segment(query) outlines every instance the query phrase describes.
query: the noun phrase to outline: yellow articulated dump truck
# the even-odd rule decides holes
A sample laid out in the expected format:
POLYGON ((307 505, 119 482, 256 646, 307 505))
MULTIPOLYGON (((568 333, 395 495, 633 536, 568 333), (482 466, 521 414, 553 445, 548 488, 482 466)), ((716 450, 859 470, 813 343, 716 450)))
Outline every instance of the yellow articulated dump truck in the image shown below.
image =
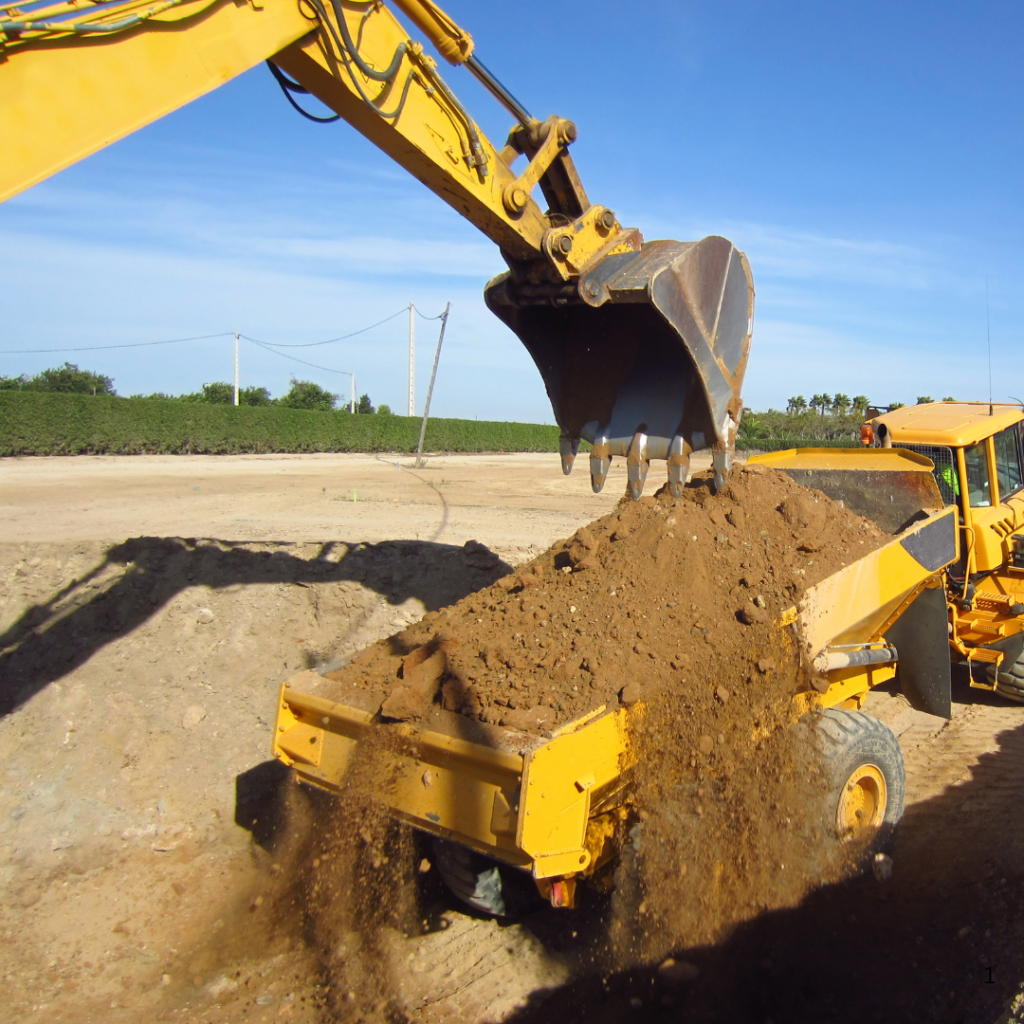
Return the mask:
POLYGON ((872 445, 917 453, 935 463, 934 476, 945 503, 957 508, 960 555, 945 573, 950 651, 954 659, 967 664, 973 687, 994 690, 1007 699, 1024 702, 1024 445, 1024 409, 1019 405, 950 402, 904 407, 874 418, 862 428, 862 440, 872 445))
MULTIPOLYGON (((904 787, 903 765, 897 737, 882 723, 860 711, 869 690, 896 677, 912 707, 947 719, 951 712, 951 655, 993 668, 992 680, 1018 679, 1024 592, 1024 572, 1016 530, 1024 518, 1024 496, 1014 497, 1022 476, 1020 410, 1004 410, 991 417, 959 406, 974 430, 946 438, 952 455, 946 463, 900 444, 900 426, 914 410, 878 418, 871 429, 893 443, 863 450, 821 449, 781 451, 749 460, 784 472, 873 521, 890 539, 815 585, 775 625, 791 634, 808 666, 806 687, 794 697, 794 718, 811 713, 836 782, 829 796, 837 836, 868 845, 901 817, 904 787), (1000 523, 1001 543, 976 535, 1000 523), (944 465, 956 467, 951 488, 944 465)), ((616 854, 617 825, 632 815, 628 770, 637 755, 631 738, 643 705, 601 710, 542 737, 470 722, 435 705, 419 724, 380 724, 380 700, 363 691, 357 700, 316 685, 315 673, 306 673, 283 684, 272 752, 307 784, 339 792, 360 745, 380 730, 388 735, 389 781, 383 795, 393 816, 444 841, 438 867, 456 893, 478 908, 502 913, 500 887, 484 867, 508 865, 528 872, 554 906, 572 906, 577 882, 599 880, 616 854)), ((955 414, 950 407, 933 407, 938 418, 955 414)))

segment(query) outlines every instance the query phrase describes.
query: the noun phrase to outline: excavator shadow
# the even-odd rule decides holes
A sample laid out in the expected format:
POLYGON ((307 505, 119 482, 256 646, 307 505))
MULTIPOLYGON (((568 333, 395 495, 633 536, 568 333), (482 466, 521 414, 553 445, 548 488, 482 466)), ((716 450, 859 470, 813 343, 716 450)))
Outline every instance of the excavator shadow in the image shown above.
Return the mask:
POLYGON ((355 581, 395 606, 415 597, 430 611, 448 605, 486 586, 513 570, 495 554, 472 540, 463 547, 429 542, 401 540, 370 544, 335 541, 320 544, 312 556, 304 555, 310 545, 264 542, 257 544, 206 539, 139 537, 112 546, 90 572, 64 586, 45 601, 31 605, 0 637, 0 716, 10 714, 46 686, 75 670, 108 644, 130 634, 186 588, 206 586, 213 589, 262 584, 328 584, 355 581), (108 585, 102 577, 114 566, 121 570, 108 585))
MULTIPOLYGON (((589 972, 561 988, 539 991, 509 1022, 528 1024, 556 1019, 601 1024, 631 1019, 642 1009, 644 1020, 704 1024, 720 1020, 739 1024, 853 1024, 937 1021, 941 1024, 995 1024, 1009 1020, 1007 1008, 1024 983, 1024 723, 997 733, 998 749, 978 755, 967 776, 934 797, 909 805, 898 832, 892 881, 882 884, 869 875, 814 889, 798 906, 766 912, 739 925, 717 945, 675 948, 671 954, 696 966, 700 973, 688 987, 672 989, 659 980, 656 963, 626 970, 589 972)), ((959 743, 981 742, 969 723, 959 743)), ((1004 704, 1000 720, 1013 722, 1004 704)))

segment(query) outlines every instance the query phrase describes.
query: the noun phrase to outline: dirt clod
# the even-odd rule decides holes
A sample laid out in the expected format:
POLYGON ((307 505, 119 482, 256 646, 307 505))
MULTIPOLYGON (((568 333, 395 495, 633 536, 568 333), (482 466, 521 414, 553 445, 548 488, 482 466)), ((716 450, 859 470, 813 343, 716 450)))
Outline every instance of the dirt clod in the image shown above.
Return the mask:
POLYGON ((641 700, 642 692, 641 686, 637 682, 633 681, 623 687, 620 693, 620 700, 623 706, 629 707, 641 700))
POLYGON ((766 609, 759 606, 753 602, 748 602, 737 613, 740 620, 747 625, 760 625, 769 622, 769 615, 766 609))
POLYGON ((207 712, 204 707, 197 705, 191 705, 185 711, 182 716, 181 723, 182 728, 188 730, 196 728, 206 717, 207 712))

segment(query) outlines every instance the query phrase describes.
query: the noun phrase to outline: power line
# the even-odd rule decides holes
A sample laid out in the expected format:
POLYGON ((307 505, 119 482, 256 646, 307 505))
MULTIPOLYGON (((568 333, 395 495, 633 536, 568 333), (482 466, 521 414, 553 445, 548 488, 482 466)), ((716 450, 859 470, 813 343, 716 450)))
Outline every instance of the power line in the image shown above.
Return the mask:
MULTIPOLYGON (((73 353, 82 352, 128 349, 194 342, 232 336, 235 333, 230 331, 202 336, 137 343, 59 348, 16 350, 0 350, 0 355, 73 353)), ((368 326, 341 336, 313 343, 280 343, 258 339, 242 334, 243 338, 258 345, 268 347, 268 352, 278 348, 297 348, 316 347, 339 342, 365 333, 390 321, 407 312, 410 306, 406 306, 381 320, 368 326)), ((426 320, 438 320, 444 315, 429 317, 416 310, 417 314, 426 320)), ((315 367, 333 372, 325 367, 315 367)))
POLYGON ((415 311, 418 316, 425 320, 440 320, 445 318, 447 312, 443 312, 435 316, 428 316, 424 314, 416 307, 415 311))
POLYGON ((257 344, 271 346, 275 348, 296 348, 317 347, 348 339, 367 332, 392 320, 406 312, 410 308, 406 306, 395 313, 369 326, 342 336, 319 342, 298 344, 292 343, 277 343, 253 338, 245 335, 240 335, 248 340, 257 344))
POLYGON ((231 336, 233 332, 220 332, 222 333, 179 339, 173 339, 142 343, 133 343, 99 346, 89 346, 83 347, 0 351, 0 355, 65 353, 146 347, 191 342, 231 336))
POLYGON ((259 342, 254 339, 242 335, 240 336, 271 353, 298 363, 328 372, 343 375, 351 375, 350 371, 342 371, 326 367, 306 361, 271 348, 265 343, 259 342))

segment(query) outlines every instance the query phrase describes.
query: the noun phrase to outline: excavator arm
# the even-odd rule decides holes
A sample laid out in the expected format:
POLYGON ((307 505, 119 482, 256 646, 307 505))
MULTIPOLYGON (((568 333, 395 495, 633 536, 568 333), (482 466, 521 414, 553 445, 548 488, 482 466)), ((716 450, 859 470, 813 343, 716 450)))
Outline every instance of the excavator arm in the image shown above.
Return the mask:
POLYGON ((8 198, 268 59, 286 92, 313 94, 497 243, 509 268, 486 287, 486 302, 523 341, 542 374, 562 435, 562 468, 569 473, 581 438, 592 443, 591 474, 595 491, 602 487, 613 455, 627 456, 631 493, 639 498, 650 459, 666 459, 673 491, 684 486, 692 450, 713 449, 718 485, 724 485, 742 407, 740 393, 752 332, 753 286, 745 256, 717 235, 694 243, 644 242, 638 230, 621 226, 612 210, 589 201, 569 154, 577 127, 563 118, 534 119, 479 60, 470 37, 429 0, 392 0, 450 64, 466 66, 517 120, 501 150, 489 141, 438 72, 435 61, 379 0, 109 0, 99 3, 41 0, 0 9, 0 130, 5 156, 0 173, 0 199, 8 198))

